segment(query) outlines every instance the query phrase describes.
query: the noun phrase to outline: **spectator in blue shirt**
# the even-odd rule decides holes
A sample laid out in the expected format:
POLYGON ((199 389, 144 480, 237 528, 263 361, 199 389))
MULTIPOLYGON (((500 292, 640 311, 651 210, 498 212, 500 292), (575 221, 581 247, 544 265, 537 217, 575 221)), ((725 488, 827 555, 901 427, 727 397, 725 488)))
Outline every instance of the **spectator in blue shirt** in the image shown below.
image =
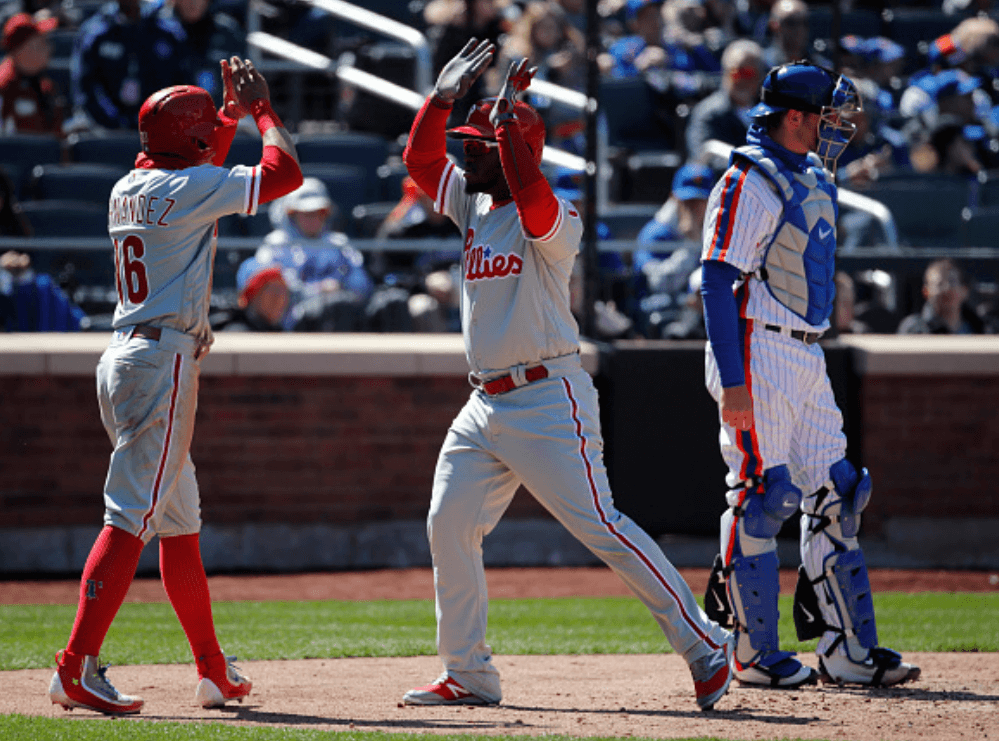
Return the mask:
POLYGON ((166 25, 157 15, 157 6, 134 0, 118 0, 103 6, 81 26, 75 41, 71 62, 71 84, 74 113, 82 115, 89 124, 109 129, 138 129, 138 111, 144 100, 155 91, 176 84, 189 84, 193 82, 184 66, 183 39, 176 24, 166 25))
POLYGON ((30 256, 14 251, 9 251, 0 256, 0 331, 29 332, 78 331, 89 326, 88 319, 83 311, 71 301, 50 276, 36 273, 32 270, 30 256))
POLYGON ((236 56, 243 59, 246 55, 246 34, 235 19, 222 12, 210 12, 211 0, 167 0, 158 13, 158 18, 166 27, 172 27, 177 35, 183 39, 185 56, 184 61, 188 82, 207 90, 213 97, 217 107, 222 105, 222 85, 219 60, 236 56))
POLYGON ((663 24, 661 13, 662 0, 628 0, 626 6, 626 22, 631 34, 615 41, 609 48, 602 64, 609 76, 615 78, 638 77, 651 68, 666 68, 668 58, 662 42, 663 24))

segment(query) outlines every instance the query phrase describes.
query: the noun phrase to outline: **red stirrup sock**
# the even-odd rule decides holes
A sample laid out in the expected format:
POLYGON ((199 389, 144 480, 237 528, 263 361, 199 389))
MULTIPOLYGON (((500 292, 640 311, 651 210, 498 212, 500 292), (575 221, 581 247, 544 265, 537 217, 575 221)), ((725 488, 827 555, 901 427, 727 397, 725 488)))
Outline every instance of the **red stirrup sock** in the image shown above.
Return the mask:
POLYGON ((74 654, 98 656, 105 637, 126 595, 135 573, 144 544, 142 540, 123 530, 112 526, 105 526, 92 547, 82 574, 78 610, 66 650, 74 654))
POLYGON ((200 553, 199 534, 160 538, 160 566, 163 585, 189 642, 195 658, 219 654, 221 650, 215 633, 208 584, 200 553))

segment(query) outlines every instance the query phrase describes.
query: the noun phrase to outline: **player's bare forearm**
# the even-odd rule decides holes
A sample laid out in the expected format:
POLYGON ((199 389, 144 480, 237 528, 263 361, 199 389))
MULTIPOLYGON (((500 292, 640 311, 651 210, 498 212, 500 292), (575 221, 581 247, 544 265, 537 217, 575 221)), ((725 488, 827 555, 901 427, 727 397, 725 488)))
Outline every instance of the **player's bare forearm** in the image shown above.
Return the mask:
POLYGON ((746 385, 722 388, 719 404, 723 422, 733 427, 737 430, 743 431, 751 429, 754 424, 753 406, 751 396, 746 385))

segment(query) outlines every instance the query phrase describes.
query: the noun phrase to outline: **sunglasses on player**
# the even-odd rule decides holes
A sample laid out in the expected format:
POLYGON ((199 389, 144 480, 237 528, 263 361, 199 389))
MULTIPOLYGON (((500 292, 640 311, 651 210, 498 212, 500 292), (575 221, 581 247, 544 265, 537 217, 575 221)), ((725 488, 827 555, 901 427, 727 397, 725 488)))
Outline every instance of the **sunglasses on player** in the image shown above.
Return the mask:
POLYGON ((494 141, 477 139, 465 139, 463 142, 463 150, 466 155, 477 156, 483 156, 487 154, 489 150, 498 147, 498 142, 494 141))

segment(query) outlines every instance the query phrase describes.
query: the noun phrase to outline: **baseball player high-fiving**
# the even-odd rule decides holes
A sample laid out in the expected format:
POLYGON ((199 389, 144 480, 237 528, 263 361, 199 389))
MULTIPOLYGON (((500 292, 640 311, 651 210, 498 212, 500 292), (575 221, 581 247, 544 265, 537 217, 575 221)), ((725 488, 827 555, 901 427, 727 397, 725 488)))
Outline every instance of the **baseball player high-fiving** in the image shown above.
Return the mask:
POLYGON ((735 673, 740 682, 767 687, 790 688, 823 680, 864 685, 891 685, 917 678, 920 670, 879 645, 867 569, 857 539, 861 513, 871 497, 872 481, 866 469, 857 470, 847 459, 842 417, 834 398, 818 338, 828 328, 834 297, 837 197, 834 175, 836 162, 856 129, 847 118, 862 105, 853 81, 807 62, 796 62, 773 68, 764 79, 761 102, 750 111, 754 124, 709 198, 703 235, 702 290, 707 332, 706 384, 719 406, 721 452, 727 465, 728 509, 721 517, 720 550, 704 602, 711 615, 723 623, 733 620, 737 638, 735 673), (778 565, 776 538, 782 523, 801 510, 801 561, 793 611, 800 641, 818 637, 818 673, 778 646, 778 565))
POLYGON ((234 57, 221 63, 225 90, 223 110, 217 112, 208 92, 195 86, 175 86, 155 92, 142 105, 138 119, 142 147, 133 170, 112 188, 108 215, 118 293, 111 340, 98 365, 96 376, 102 421, 114 446, 104 489, 105 525, 90 553, 82 574, 78 611, 66 649, 56 653, 58 667, 48 688, 51 701, 69 709, 81 707, 109 714, 138 713, 144 701, 114 689, 98 659, 102 643, 132 581, 143 546, 156 534, 160 539, 160 567, 165 590, 192 648, 197 668, 196 701, 208 708, 248 695, 252 685, 222 653, 215 634, 207 581, 200 554, 200 498, 190 453, 197 399, 200 360, 212 342, 208 316, 219 217, 236 213, 254 214, 260 205, 295 190, 303 181, 292 139, 271 108, 268 84, 251 63, 234 57), (257 166, 222 167, 234 136, 238 118, 251 113, 263 138, 263 156, 257 166))
POLYGON ((539 169, 546 131, 536 110, 516 98, 535 74, 525 61, 512 63, 500 96, 475 103, 464 124, 446 133, 463 140, 465 169, 457 168, 446 156, 445 125, 454 101, 465 94, 493 58, 493 45, 472 40, 441 71, 434 91, 415 118, 404 157, 410 175, 435 201, 435 208, 453 219, 464 236, 461 290, 462 329, 473 392, 448 431, 436 467, 427 530, 434 565, 439 651, 445 672, 432 684, 406 692, 404 702, 417 705, 498 703, 501 698, 500 680, 486 638, 488 600, 482 556, 482 538, 495 527, 521 483, 576 537, 606 562, 649 608, 671 645, 690 665, 698 705, 709 710, 726 691, 731 679, 731 634, 706 617, 688 587, 650 536, 614 507, 603 458, 597 394, 580 361, 578 330, 569 308, 569 282, 584 227, 573 205, 556 197, 539 169))

